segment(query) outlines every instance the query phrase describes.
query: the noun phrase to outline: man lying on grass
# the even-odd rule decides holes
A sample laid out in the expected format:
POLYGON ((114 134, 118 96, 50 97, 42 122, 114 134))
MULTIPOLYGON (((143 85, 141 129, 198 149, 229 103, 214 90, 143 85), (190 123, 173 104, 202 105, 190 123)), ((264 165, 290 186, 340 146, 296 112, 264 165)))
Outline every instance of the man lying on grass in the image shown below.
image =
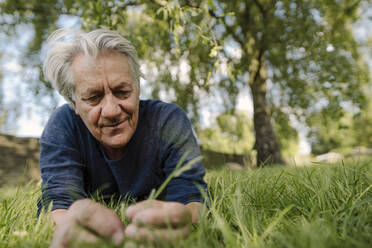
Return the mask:
POLYGON ((199 162, 170 181, 166 188, 159 196, 160 200, 144 201, 127 208, 126 215, 132 223, 125 228, 117 214, 100 204, 88 199, 92 195, 99 194, 110 199, 117 197, 134 198, 138 201, 146 199, 153 189, 157 189, 174 170, 179 161, 185 157, 184 164, 199 156, 200 152, 188 118, 179 107, 156 100, 139 100, 140 90, 139 82, 141 74, 136 51, 130 42, 114 31, 98 30, 86 33, 80 31, 58 30, 48 40, 49 49, 44 64, 44 75, 69 103, 58 108, 49 119, 41 138, 40 168, 42 175, 42 195, 38 204, 39 212, 52 204, 51 217, 57 223, 52 246, 61 248, 75 238, 85 241, 94 241, 100 238, 110 239, 116 244, 120 244, 125 238, 140 239, 164 239, 169 240, 186 236, 190 231, 191 224, 198 221, 198 213, 204 208, 200 188, 207 188, 203 178, 205 171, 203 165, 199 162))

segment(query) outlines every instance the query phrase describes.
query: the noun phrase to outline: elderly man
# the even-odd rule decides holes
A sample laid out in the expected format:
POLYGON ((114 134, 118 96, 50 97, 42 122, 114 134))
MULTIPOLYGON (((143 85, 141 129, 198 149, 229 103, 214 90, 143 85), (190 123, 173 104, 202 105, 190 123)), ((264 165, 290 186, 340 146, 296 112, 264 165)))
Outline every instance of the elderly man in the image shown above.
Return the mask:
POLYGON ((125 214, 132 223, 125 228, 118 216, 111 210, 89 199, 93 195, 100 195, 107 199, 134 198, 138 201, 146 199, 151 191, 158 188, 172 172, 185 153, 185 163, 201 155, 189 121, 184 112, 176 105, 154 100, 139 100, 140 91, 139 80, 141 75, 136 51, 130 42, 114 31, 98 30, 86 33, 80 31, 58 30, 48 39, 49 48, 44 65, 44 73, 46 77, 58 91, 69 103, 58 108, 50 118, 41 137, 41 148, 40 167, 42 175, 42 195, 38 204, 40 214, 41 208, 46 208, 52 203, 51 217, 57 223, 52 246, 59 247, 66 245, 73 239, 92 241, 102 238, 110 239, 118 245, 127 237, 137 239, 171 239, 185 236, 189 233, 191 224, 198 221, 200 211, 204 209, 200 188, 207 188, 203 178, 205 171, 203 165, 199 162, 183 173, 170 181, 165 190, 160 196, 160 200, 142 201, 128 208, 125 214))

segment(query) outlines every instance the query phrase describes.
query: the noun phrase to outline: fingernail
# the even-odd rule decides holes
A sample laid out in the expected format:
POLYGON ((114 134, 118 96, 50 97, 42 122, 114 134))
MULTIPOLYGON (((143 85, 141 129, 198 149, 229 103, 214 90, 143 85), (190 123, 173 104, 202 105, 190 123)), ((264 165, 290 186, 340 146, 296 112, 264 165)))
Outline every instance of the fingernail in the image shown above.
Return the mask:
POLYGON ((122 231, 118 231, 112 236, 112 240, 115 245, 119 245, 123 242, 124 238, 124 233, 122 231))

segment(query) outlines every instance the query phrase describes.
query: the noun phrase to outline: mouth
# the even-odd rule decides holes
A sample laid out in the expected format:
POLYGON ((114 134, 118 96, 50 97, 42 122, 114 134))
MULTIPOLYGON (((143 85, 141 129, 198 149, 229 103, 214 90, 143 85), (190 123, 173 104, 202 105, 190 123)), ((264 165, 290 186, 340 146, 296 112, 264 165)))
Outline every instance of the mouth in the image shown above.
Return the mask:
POLYGON ((112 124, 106 125, 102 125, 102 128, 110 128, 114 129, 115 128, 119 128, 124 125, 127 120, 128 122, 130 118, 128 117, 126 118, 122 121, 112 124))

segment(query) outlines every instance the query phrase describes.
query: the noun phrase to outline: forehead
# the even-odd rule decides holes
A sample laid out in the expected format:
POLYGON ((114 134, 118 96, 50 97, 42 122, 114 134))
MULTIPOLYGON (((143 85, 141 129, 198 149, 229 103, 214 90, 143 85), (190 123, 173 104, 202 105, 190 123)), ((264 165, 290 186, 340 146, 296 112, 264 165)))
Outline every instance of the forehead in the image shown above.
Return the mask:
POLYGON ((78 54, 74 59, 71 66, 75 84, 75 88, 76 87, 84 83, 84 87, 90 85, 92 86, 98 83, 102 83, 104 81, 111 83, 119 83, 134 84, 134 80, 129 62, 127 57, 121 53, 113 52, 101 52, 97 57, 93 57, 88 55, 78 54))

